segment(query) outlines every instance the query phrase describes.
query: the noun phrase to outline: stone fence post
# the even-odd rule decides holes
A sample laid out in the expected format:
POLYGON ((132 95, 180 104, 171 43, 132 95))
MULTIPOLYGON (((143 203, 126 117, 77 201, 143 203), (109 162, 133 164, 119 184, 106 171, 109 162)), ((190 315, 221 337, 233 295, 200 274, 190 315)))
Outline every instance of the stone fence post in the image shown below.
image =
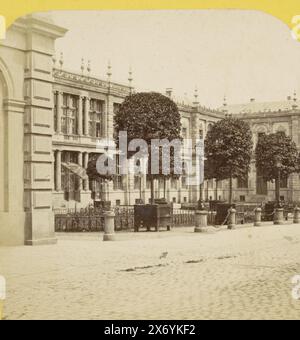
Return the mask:
POLYGON ((262 210, 260 207, 257 207, 255 210, 255 219, 254 226, 261 226, 261 222, 262 210))
POLYGON ((236 228, 236 209, 235 209, 232 207, 231 207, 228 212, 229 212, 228 221, 228 229, 230 229, 231 230, 236 228))
POLYGON ((284 209, 282 208, 277 208, 275 209, 274 220, 274 225, 282 225, 284 222, 284 209))
POLYGON ((108 211, 104 212, 104 232, 103 241, 114 241, 115 239, 115 215, 114 211, 108 211))
POLYGON ((294 210, 294 214, 293 223, 297 224, 300 223, 300 208, 296 206, 294 210))

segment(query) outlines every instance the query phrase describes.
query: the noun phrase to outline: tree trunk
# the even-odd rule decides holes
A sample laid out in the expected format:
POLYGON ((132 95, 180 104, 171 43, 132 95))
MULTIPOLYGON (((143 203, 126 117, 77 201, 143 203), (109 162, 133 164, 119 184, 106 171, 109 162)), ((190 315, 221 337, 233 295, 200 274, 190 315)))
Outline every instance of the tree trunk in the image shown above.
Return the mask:
POLYGON ((154 204, 154 180, 152 177, 150 181, 151 181, 151 204, 154 204))
POLYGON ((279 203, 280 201, 280 182, 278 178, 276 179, 275 180, 275 197, 276 203, 279 203))
POLYGON ((200 199, 202 202, 203 198, 203 181, 200 185, 200 199))
POLYGON ((216 180, 215 194, 215 200, 218 200, 218 180, 216 180))
POLYGON ((232 176, 230 176, 229 181, 229 204, 232 204, 232 188, 233 190, 232 185, 233 185, 232 180, 232 176))

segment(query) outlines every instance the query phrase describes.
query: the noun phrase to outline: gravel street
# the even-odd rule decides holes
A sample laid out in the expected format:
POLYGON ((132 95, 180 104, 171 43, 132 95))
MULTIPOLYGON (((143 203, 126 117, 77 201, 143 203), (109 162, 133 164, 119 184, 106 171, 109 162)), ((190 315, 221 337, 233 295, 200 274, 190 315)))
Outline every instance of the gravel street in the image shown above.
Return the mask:
POLYGON ((118 233, 116 242, 103 242, 100 234, 58 234, 59 243, 54 246, 0 248, 0 274, 6 278, 7 294, 4 310, 4 319, 300 319, 300 301, 292 298, 292 277, 300 274, 300 225, 273 226, 265 224, 259 228, 245 227, 230 231, 222 230, 214 234, 193 233, 193 228, 183 228, 175 229, 170 232, 150 233, 118 233))

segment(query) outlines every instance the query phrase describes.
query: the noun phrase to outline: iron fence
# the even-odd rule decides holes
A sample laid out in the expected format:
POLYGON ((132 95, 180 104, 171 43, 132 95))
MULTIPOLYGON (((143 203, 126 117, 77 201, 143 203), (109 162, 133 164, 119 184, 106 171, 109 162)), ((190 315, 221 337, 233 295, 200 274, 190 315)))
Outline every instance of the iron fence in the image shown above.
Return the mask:
POLYGON ((195 222, 195 211, 193 210, 173 209, 172 219, 172 223, 173 227, 180 226, 193 226, 195 222))
MULTIPOLYGON (((93 206, 78 210, 76 209, 60 209, 54 211, 55 217, 55 232, 99 232, 104 230, 104 213, 105 211, 101 208, 95 208, 93 206)), ((115 217, 115 226, 116 230, 130 230, 134 228, 134 212, 133 207, 114 207, 115 217)))

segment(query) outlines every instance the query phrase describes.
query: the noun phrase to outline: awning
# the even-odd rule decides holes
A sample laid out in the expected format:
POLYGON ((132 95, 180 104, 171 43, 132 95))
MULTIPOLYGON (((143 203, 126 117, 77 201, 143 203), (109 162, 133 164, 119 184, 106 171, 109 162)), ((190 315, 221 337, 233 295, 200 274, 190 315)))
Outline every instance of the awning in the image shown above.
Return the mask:
POLYGON ((88 179, 88 177, 85 169, 79 165, 74 163, 62 163, 62 166, 70 171, 74 174, 78 176, 79 177, 84 180, 88 179))

